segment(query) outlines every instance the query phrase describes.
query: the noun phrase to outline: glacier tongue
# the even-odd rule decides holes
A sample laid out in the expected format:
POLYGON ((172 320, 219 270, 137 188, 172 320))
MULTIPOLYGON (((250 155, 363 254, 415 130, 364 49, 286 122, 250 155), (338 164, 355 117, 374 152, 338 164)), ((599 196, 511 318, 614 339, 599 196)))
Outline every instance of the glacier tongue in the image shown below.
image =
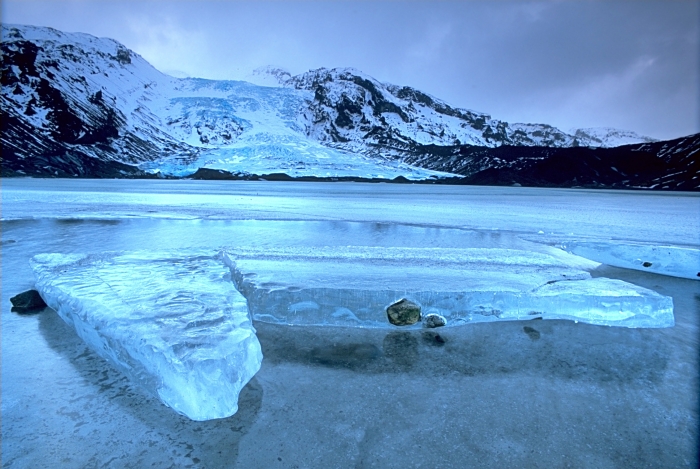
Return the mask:
POLYGON ((254 319, 266 322, 299 325, 328 325, 391 328, 385 308, 403 297, 421 306, 423 315, 434 313, 446 318, 447 326, 486 321, 534 319, 566 319, 601 325, 633 327, 671 327, 674 323, 672 299, 623 281, 591 277, 584 267, 588 261, 565 253, 561 255, 495 248, 444 249, 440 248, 383 248, 348 246, 349 247, 271 249, 239 248, 227 249, 222 253, 224 261, 229 265, 237 288, 248 300, 249 309, 254 319))
POLYGON ((163 403, 193 420, 205 420, 227 417, 237 412, 239 392, 261 367, 262 352, 248 313, 246 301, 229 281, 227 268, 212 251, 200 252, 165 251, 158 252, 111 253, 96 255, 39 254, 31 260, 37 280, 36 285, 44 300, 99 354, 108 360, 143 387, 159 397, 163 403))

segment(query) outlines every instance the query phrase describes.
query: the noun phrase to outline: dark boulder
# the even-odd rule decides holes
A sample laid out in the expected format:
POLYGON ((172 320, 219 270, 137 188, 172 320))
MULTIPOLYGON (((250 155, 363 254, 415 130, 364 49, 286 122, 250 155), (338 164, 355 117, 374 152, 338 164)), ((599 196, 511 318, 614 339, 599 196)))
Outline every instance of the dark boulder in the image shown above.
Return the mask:
POLYGON ((421 320, 421 307, 418 305, 404 298, 388 306, 386 311, 388 319, 391 324, 399 326, 411 325, 415 324, 421 320))
POLYGON ((29 290, 12 297, 10 300, 13 306, 11 310, 12 312, 23 313, 27 313, 38 312, 47 307, 47 305, 36 290, 29 290))

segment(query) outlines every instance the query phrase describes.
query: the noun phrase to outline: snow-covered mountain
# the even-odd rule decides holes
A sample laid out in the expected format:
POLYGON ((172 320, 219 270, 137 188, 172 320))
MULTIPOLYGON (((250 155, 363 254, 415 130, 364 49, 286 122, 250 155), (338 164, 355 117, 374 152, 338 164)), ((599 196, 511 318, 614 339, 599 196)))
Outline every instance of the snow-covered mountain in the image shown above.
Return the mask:
POLYGON ((607 128, 572 129, 567 133, 546 124, 507 123, 480 112, 452 107, 443 101, 410 87, 384 84, 355 69, 319 69, 295 76, 277 67, 263 67, 251 73, 250 80, 264 86, 285 86, 314 92, 310 109, 313 113, 313 119, 306 131, 308 135, 324 142, 332 142, 334 146, 365 152, 380 148, 386 153, 399 155, 412 145, 468 145, 494 147, 503 145, 522 146, 572 147, 580 146, 597 147, 611 147, 636 143, 649 143, 657 140, 629 131, 607 128))
POLYGON ((291 89, 263 87, 236 81, 218 81, 190 78, 178 79, 160 73, 137 54, 110 39, 100 39, 84 34, 63 33, 49 28, 2 25, 2 64, 3 170, 29 174, 44 173, 89 175, 106 173, 159 174, 186 176, 203 167, 213 167, 243 174, 285 173, 294 176, 347 176, 390 179, 401 175, 413 179, 436 177, 444 174, 409 166, 399 161, 370 157, 327 147, 305 135, 308 94, 291 89))
POLYGON ((526 146, 568 147, 582 146, 610 147, 628 143, 650 142, 655 140, 641 135, 634 142, 634 133, 609 129, 585 129, 569 134, 545 124, 508 123, 476 111, 454 108, 443 101, 410 87, 384 84, 354 69, 327 69, 323 68, 292 77, 278 69, 269 70, 282 85, 314 93, 310 107, 312 121, 306 133, 315 139, 358 152, 378 152, 398 157, 420 145, 468 145, 494 147, 503 145, 526 146))
POLYGON ((59 174, 88 174, 95 167, 123 168, 120 164, 133 165, 167 156, 194 154, 190 147, 167 134, 163 129, 159 118, 150 110, 149 103, 158 96, 161 87, 169 88, 174 80, 159 72, 139 56, 113 40, 96 38, 85 34, 67 34, 48 28, 2 25, 2 95, 0 99, 3 122, 3 166, 7 166, 8 159, 15 160, 15 166, 26 167, 29 171, 49 167, 59 174))
POLYGON ((527 147, 539 154, 552 148, 611 147, 621 143, 650 143, 653 139, 614 129, 579 129, 570 134, 545 124, 511 124, 474 111, 459 109, 413 88, 384 84, 354 69, 318 69, 296 76, 271 68, 258 72, 256 81, 263 80, 268 87, 240 81, 223 81, 172 77, 159 72, 138 55, 114 40, 30 26, 2 25, 2 93, 1 97, 3 175, 160 176, 185 177, 205 168, 241 177, 282 173, 292 177, 357 178, 432 180, 458 176, 468 179, 478 172, 498 166, 491 157, 474 159, 479 151, 527 147))
POLYGON ((639 143, 649 143, 657 141, 649 137, 643 136, 635 132, 604 127, 597 128, 588 128, 572 129, 568 132, 581 141, 585 141, 589 147, 607 147, 607 148, 639 143))

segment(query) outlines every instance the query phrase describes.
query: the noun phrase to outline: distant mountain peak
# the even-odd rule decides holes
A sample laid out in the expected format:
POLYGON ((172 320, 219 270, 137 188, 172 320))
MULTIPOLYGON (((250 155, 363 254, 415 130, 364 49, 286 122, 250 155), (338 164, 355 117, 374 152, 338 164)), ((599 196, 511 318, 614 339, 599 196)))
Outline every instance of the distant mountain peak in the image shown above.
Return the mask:
POLYGON ((284 86, 285 83, 291 76, 290 72, 280 67, 269 65, 257 68, 250 73, 246 78, 246 81, 261 86, 284 86))
MULTIPOLYGON (((2 25, 0 114, 3 174, 78 175, 88 176, 145 175, 188 176, 201 169, 220 170, 241 176, 279 173, 297 177, 393 179, 397 177, 423 180, 453 176, 475 181, 496 181, 509 171, 514 179, 552 157, 570 160, 558 169, 562 175, 592 167, 587 184, 608 186, 619 179, 621 187, 652 185, 676 189, 695 168, 697 138, 682 139, 660 151, 652 138, 617 129, 575 129, 569 133, 547 124, 509 123, 480 112, 454 107, 438 98, 411 87, 383 83, 354 68, 320 68, 293 76, 287 71, 275 66, 261 67, 252 74, 258 85, 241 81, 176 78, 159 72, 140 56, 114 40, 32 26, 2 25), (611 147, 624 143, 638 145, 621 151, 653 154, 645 159, 653 170, 635 169, 621 161, 607 167, 592 147, 611 147), (657 164, 660 157, 666 162, 683 159, 681 168, 668 180, 656 175, 665 166, 657 164), (489 174, 488 178, 474 179, 479 174, 489 174)), ((557 184, 581 184, 580 177, 560 178, 549 165, 546 180, 559 178, 557 184)))
POLYGON ((588 146, 594 146, 611 147, 629 144, 642 143, 651 143, 659 140, 650 137, 641 135, 633 131, 604 127, 592 127, 590 128, 578 128, 570 129, 568 132, 576 137, 592 142, 588 146))

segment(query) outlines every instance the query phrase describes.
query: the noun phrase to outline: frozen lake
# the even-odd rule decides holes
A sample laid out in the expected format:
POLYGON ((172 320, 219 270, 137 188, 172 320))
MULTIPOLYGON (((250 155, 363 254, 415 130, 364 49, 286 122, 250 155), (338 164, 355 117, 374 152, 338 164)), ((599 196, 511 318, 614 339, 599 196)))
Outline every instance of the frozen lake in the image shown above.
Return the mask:
POLYGON ((9 297, 34 286, 28 259, 41 252, 93 253, 111 250, 194 248, 242 245, 262 248, 335 246, 538 249, 574 241, 700 248, 700 197, 696 194, 487 187, 339 183, 3 179, 2 184, 2 465, 9 467, 227 467, 624 467, 696 467, 698 459, 698 381, 700 282, 602 265, 591 274, 624 280, 674 298, 676 326, 668 329, 618 329, 556 320, 473 324, 440 331, 440 342, 431 331, 398 332, 347 328, 290 327, 256 323, 264 357, 261 370, 242 391, 239 412, 231 418, 196 423, 178 415, 144 394, 94 353, 50 310, 27 317, 10 312, 9 297))

